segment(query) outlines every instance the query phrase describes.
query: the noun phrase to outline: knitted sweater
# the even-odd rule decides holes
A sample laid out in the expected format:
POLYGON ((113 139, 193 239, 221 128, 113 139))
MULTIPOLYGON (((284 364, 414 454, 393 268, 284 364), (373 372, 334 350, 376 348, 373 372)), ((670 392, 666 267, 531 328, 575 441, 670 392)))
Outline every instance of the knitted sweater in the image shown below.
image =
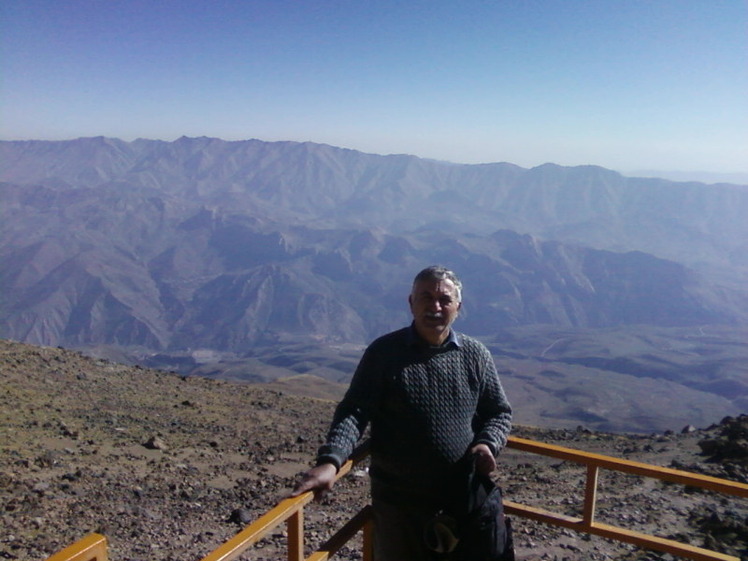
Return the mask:
POLYGON ((447 342, 439 347, 431 347, 420 338, 412 325, 378 338, 365 351, 346 394, 337 408, 325 443, 318 452, 318 463, 331 462, 340 467, 350 454, 370 422, 371 426, 371 461, 372 497, 397 504, 428 501, 439 495, 453 467, 475 444, 486 443, 496 456, 506 443, 511 426, 511 408, 503 391, 492 357, 484 345, 472 338, 452 331, 447 342))

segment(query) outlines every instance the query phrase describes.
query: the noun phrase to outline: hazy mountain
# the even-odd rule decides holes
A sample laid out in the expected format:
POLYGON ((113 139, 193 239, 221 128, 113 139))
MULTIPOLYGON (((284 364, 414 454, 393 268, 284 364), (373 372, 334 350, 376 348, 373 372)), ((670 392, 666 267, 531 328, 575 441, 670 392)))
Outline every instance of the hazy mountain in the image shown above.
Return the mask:
POLYGON ((21 185, 42 185, 58 190, 96 189, 100 197, 114 198, 140 193, 141 197, 175 197, 181 202, 289 223, 294 219, 309 225, 375 227, 398 234, 436 223, 443 230, 488 234, 502 228, 565 242, 574 242, 617 251, 637 250, 690 263, 745 264, 748 234, 744 213, 748 199, 748 186, 677 183, 658 179, 626 178, 615 172, 592 166, 569 168, 548 164, 527 170, 510 164, 460 165, 441 163, 409 156, 379 156, 310 143, 245 141, 229 142, 206 138, 182 138, 174 142, 140 140, 128 143, 113 139, 92 138, 58 142, 0 142, 0 180, 21 185))
MULTIPOLYGON (((739 333, 748 321, 748 187, 632 178, 595 166, 569 168, 548 164, 528 170, 511 164, 455 165, 402 155, 378 156, 319 144, 182 138, 174 142, 88 138, 69 141, 0 142, 0 195, 2 202, 0 265, 2 337, 38 344, 105 348, 186 371, 213 362, 257 361, 271 366, 308 345, 333 349, 325 359, 293 362, 269 377, 246 370, 239 379, 271 379, 316 369, 328 379, 345 382, 352 360, 345 353, 408 321, 406 297, 413 274, 426 264, 443 263, 462 273, 466 286, 461 330, 490 339, 507 330, 538 326, 583 330, 651 326, 660 330, 720 324, 720 333, 739 333)), ((722 382, 746 375, 730 357, 711 387, 685 384, 692 390, 721 396, 714 409, 736 407, 746 388, 733 395, 722 382)), ((611 375, 626 375, 592 352, 591 356, 553 357, 564 364, 599 368, 611 375)), ((669 359, 668 376, 677 369, 681 363, 669 359)))
POLYGON ((647 177, 662 178, 682 182, 695 181, 714 184, 719 183, 748 184, 748 173, 743 172, 723 173, 704 171, 685 171, 663 170, 653 170, 638 170, 624 173, 625 175, 639 177, 647 177))

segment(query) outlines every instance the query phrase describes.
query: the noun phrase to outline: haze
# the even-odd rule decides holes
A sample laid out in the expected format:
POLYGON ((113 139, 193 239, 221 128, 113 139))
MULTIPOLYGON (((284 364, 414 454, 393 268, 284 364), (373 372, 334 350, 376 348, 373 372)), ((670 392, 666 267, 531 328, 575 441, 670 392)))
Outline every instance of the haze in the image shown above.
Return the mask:
POLYGON ((6 0, 1 4, 3 72, 0 139, 63 139, 100 135, 131 140, 139 137, 169 140, 182 136, 212 136, 225 139, 306 140, 382 154, 399 153, 463 163, 508 161, 528 168, 551 161, 563 165, 595 164, 625 172, 645 170, 706 171, 722 174, 748 173, 748 110, 744 96, 748 88, 748 5, 743 1, 472 1, 349 2, 231 1, 108 1, 6 0))

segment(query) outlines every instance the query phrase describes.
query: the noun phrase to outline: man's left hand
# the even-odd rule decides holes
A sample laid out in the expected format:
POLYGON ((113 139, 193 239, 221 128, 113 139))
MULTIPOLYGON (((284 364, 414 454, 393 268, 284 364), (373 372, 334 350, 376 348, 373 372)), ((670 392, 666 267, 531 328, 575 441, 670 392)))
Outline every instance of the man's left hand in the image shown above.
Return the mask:
POLYGON ((497 465, 496 461, 490 448, 485 444, 476 444, 471 450, 471 452, 475 457, 475 464, 477 472, 483 475, 487 475, 496 469, 497 465))

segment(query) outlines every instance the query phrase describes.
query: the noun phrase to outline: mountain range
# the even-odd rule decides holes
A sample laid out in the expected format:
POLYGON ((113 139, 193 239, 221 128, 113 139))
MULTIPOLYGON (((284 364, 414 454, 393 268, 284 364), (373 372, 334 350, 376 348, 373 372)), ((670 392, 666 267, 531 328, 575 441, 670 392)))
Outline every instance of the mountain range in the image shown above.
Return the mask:
POLYGON ((748 185, 678 183, 661 179, 628 177, 597 166, 563 167, 549 163, 529 170, 509 163, 462 165, 402 155, 375 155, 314 143, 242 141, 184 137, 172 142, 139 139, 131 142, 101 137, 62 141, 0 141, 1 243, 0 247, 1 337, 35 344, 72 347, 133 362, 210 376, 265 382, 310 375, 344 387, 366 342, 409 321, 406 299, 412 277, 421 267, 438 262, 457 270, 465 284, 463 313, 456 327, 487 342, 515 395, 534 423, 589 423, 601 429, 645 430, 684 420, 702 425, 748 409, 748 376, 745 346, 748 325, 748 185), (656 395, 669 395, 672 409, 656 412, 656 395))

